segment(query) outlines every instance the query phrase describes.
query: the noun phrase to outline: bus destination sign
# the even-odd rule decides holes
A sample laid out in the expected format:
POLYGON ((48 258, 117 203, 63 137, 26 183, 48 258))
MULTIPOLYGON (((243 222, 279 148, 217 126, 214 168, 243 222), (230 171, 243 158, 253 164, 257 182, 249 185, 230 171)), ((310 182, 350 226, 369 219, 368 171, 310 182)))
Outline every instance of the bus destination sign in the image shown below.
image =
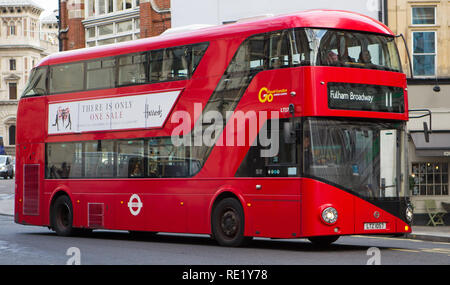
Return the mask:
POLYGON ((375 85, 360 84, 340 83, 328 83, 328 107, 332 109, 353 110, 364 111, 389 112, 394 113, 403 113, 405 109, 404 104, 404 95, 403 88, 398 87, 375 85))

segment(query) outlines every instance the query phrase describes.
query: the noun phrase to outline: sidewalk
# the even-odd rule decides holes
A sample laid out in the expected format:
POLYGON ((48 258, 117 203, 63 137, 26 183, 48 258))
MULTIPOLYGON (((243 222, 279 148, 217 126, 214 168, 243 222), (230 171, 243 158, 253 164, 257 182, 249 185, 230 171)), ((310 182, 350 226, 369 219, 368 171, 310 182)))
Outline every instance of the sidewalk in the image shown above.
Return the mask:
MULTIPOLYGON (((450 226, 439 226, 435 227, 427 226, 413 226, 412 229, 413 230, 411 234, 407 234, 406 238, 410 239, 430 241, 439 242, 450 242, 450 226)), ((0 194, 0 215, 7 216, 14 216, 14 195, 0 194)))
POLYGON ((438 242, 450 242, 450 226, 438 226, 434 227, 430 226, 412 226, 412 233, 406 235, 406 238, 412 239, 429 241, 438 242))

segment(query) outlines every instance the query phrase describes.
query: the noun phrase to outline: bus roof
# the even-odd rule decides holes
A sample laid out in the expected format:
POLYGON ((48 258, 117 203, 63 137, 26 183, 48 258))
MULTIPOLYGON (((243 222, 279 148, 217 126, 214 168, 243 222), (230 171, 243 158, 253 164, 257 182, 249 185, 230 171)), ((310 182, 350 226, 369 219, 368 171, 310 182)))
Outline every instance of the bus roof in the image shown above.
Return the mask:
POLYGON ((214 39, 232 37, 247 36, 254 34, 298 27, 324 28, 348 30, 361 31, 383 34, 393 36, 393 32, 386 26, 380 22, 367 16, 353 12, 337 10, 309 10, 300 12, 259 19, 252 21, 248 21, 231 24, 210 27, 182 33, 169 34, 116 44, 81 49, 57 53, 44 58, 39 65, 50 65, 117 55, 175 46, 210 41, 214 39))

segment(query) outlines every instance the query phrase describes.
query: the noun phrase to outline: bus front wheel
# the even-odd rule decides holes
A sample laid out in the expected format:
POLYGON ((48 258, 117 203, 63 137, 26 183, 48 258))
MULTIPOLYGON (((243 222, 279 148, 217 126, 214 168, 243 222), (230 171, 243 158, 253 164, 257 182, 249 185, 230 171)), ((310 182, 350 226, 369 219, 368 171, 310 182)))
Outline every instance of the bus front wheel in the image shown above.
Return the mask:
POLYGON ((240 246, 247 242, 248 242, 248 238, 244 236, 244 212, 242 207, 238 200, 234 198, 225 198, 217 203, 213 210, 212 217, 212 228, 213 236, 220 245, 227 246, 235 247, 240 246))
POLYGON ((53 204, 51 212, 51 226, 58 236, 69 236, 74 233, 73 222, 73 209, 71 201, 69 197, 64 195, 57 198, 53 204))

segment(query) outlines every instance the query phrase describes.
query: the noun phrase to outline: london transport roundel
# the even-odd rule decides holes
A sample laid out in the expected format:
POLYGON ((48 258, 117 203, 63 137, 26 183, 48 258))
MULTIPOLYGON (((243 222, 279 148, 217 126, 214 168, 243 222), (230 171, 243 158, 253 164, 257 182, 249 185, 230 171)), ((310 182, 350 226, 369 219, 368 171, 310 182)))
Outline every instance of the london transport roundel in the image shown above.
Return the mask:
POLYGON ((128 207, 130 211, 130 212, 133 216, 137 216, 140 212, 143 206, 143 204, 140 198, 137 194, 133 194, 130 198, 129 202, 128 203, 128 207))

